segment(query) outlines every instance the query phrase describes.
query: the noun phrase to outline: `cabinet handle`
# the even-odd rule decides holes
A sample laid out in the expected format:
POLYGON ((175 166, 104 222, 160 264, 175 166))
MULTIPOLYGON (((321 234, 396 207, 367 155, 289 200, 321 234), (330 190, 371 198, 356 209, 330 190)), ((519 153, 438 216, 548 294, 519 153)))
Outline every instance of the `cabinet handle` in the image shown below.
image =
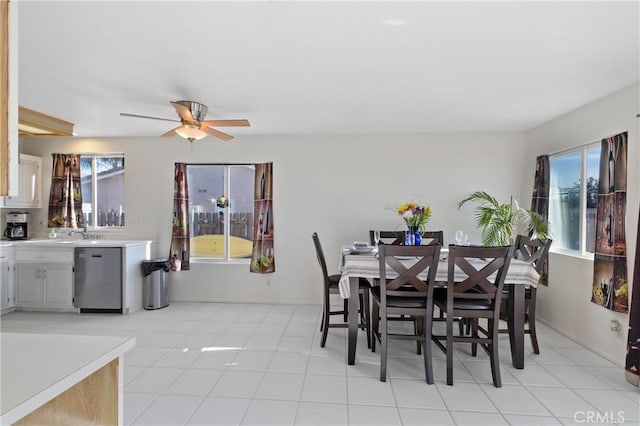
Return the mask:
POLYGON ((36 270, 36 278, 40 279, 41 277, 41 270, 36 270))
POLYGON ((47 272, 48 271, 44 270, 42 272, 43 275, 42 278, 45 279, 47 278, 47 272))

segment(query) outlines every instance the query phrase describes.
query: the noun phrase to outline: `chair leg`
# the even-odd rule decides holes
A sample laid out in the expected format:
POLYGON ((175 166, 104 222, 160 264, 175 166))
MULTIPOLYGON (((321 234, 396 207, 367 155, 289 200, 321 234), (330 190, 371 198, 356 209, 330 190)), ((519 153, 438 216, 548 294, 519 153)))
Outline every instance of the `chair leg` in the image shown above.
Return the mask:
POLYGON ((423 345, 424 347, 424 355, 425 377, 427 384, 434 384, 432 362, 432 346, 431 341, 433 321, 433 304, 427 307, 426 315, 424 319, 424 335, 423 333, 424 339, 423 345))
MULTIPOLYGON (((471 321, 471 335, 474 339, 479 337, 478 332, 479 320, 478 318, 474 318, 472 319, 468 319, 466 320, 471 321)), ((471 352, 473 357, 477 357, 477 347, 478 343, 474 342, 472 344, 472 348, 471 352)))
POLYGON ((348 299, 344 299, 343 304, 343 313, 344 311, 343 318, 344 322, 348 322, 348 299))
POLYGON ((387 370, 387 323, 386 312, 383 313, 381 320, 381 332, 380 355, 380 382, 386 382, 387 370))
POLYGON ((493 319, 489 319, 488 324, 489 330, 491 330, 492 336, 492 341, 489 345, 489 349, 493 382, 495 387, 501 387, 501 377, 499 363, 499 351, 498 336, 499 336, 497 324, 494 324, 495 321, 493 319))
MULTIPOLYGON (((424 318, 421 316, 415 316, 413 317, 414 327, 414 334, 417 336, 422 336, 424 333, 424 318)), ((416 351, 417 355, 421 355, 422 353, 421 346, 422 346, 420 341, 416 341, 416 345, 417 345, 416 351)))
POLYGON ((360 309, 364 312, 364 321, 367 340, 367 345, 369 349, 372 347, 371 324, 370 302, 369 290, 365 290, 363 294, 363 304, 360 309))
POLYGON ((320 344, 321 347, 324 347, 325 345, 328 333, 328 328, 330 315, 329 314, 329 306, 325 303, 323 307, 323 312, 321 328, 322 332, 322 336, 320 344))
POLYGON ((372 337, 371 345, 371 349, 375 354, 376 348, 376 344, 378 339, 379 333, 379 306, 374 299, 371 316, 371 331, 372 337))
POLYGON ((325 319, 325 313, 323 308, 321 323, 320 328, 320 332, 324 331, 323 330, 325 319))
POLYGON ((446 366, 447 374, 447 385, 453 385, 453 319, 451 315, 447 315, 446 336, 446 358, 447 368, 446 366))
POLYGON ((531 297, 529 303, 528 316, 529 328, 529 332, 534 353, 536 354, 540 354, 539 348, 536 331, 536 289, 531 287, 531 297))

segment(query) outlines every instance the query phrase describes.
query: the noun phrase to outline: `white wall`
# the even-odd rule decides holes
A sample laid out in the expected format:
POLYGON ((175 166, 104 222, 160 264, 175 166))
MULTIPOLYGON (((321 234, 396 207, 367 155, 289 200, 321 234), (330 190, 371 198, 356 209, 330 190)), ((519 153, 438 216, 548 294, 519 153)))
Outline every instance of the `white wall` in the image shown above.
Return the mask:
MULTIPOLYGON (((150 238, 159 242, 155 256, 166 256, 168 252, 172 211, 173 178, 174 162, 274 162, 274 196, 276 273, 265 275, 248 273, 248 264, 193 264, 190 271, 170 274, 170 300, 211 301, 236 301, 321 303, 321 280, 311 238, 312 231, 319 232, 330 270, 337 272, 338 253, 341 246, 355 240, 367 240, 370 228, 403 229, 402 222, 390 208, 411 199, 421 200, 433 207, 433 216, 428 228, 444 230, 446 241, 452 242, 455 229, 464 229, 471 237, 471 241, 479 241, 479 233, 474 229, 473 208, 469 206, 458 212, 456 203, 471 191, 485 190, 506 201, 523 187, 523 170, 533 174, 534 159, 525 160, 522 134, 464 134, 394 135, 239 137, 227 144, 210 138, 192 143, 180 138, 125 138, 97 139, 39 138, 23 139, 23 152, 43 157, 43 192, 48 195, 52 152, 124 152, 126 160, 126 208, 127 236, 134 238, 150 238)), ((32 222, 43 231, 46 224, 46 209, 33 215, 32 222)), ((523 199, 529 200, 528 188, 523 199)))
MULTIPOLYGON (((633 275, 633 259, 638 255, 636 237, 640 199, 640 176, 639 119, 635 117, 640 111, 640 86, 636 84, 583 107, 526 133, 526 157, 529 161, 539 155, 551 153, 597 141, 628 130, 628 174, 626 230, 627 234, 628 277, 630 285, 633 275)), ((623 365, 626 348, 627 329, 629 321, 629 314, 619 314, 603 308, 590 302, 593 273, 593 260, 552 253, 550 257, 549 286, 538 290, 538 318, 568 336, 608 358, 619 365, 623 365), (616 318, 622 325, 620 333, 610 331, 610 321, 616 318)), ((533 188, 533 177, 525 174, 526 182, 524 189, 533 188)))

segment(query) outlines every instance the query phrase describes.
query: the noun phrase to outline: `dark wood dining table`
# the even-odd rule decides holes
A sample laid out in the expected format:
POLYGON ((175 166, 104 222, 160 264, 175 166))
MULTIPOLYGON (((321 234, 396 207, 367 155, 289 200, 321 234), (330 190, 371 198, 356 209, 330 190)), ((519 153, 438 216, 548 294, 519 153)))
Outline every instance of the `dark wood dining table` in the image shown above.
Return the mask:
MULTIPOLYGON (((507 304, 509 337, 513 366, 518 369, 524 369, 524 334, 525 306, 525 289, 527 285, 535 287, 539 279, 539 275, 529 263, 513 258, 505 278, 505 284, 509 295, 507 304)), ((340 285, 340 293, 343 298, 349 298, 349 313, 358 313, 358 297, 350 297, 351 294, 358 294, 359 278, 365 278, 370 280, 379 279, 379 262, 376 251, 368 253, 352 253, 347 249, 343 249, 340 265, 341 276, 340 285)), ((348 343, 347 360, 349 365, 354 365, 356 352, 358 324, 358 315, 348 315, 348 343)), ((436 280, 441 285, 446 285, 447 279, 447 261, 444 253, 439 262, 436 280)), ((402 261, 410 265, 411 258, 402 261)), ((392 275, 386 278, 394 278, 392 275)))

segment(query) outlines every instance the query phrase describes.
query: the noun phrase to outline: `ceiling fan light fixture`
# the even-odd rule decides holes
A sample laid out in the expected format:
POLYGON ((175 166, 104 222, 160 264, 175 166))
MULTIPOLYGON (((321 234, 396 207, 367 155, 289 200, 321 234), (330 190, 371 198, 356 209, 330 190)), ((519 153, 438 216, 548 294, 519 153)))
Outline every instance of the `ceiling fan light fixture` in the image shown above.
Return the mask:
POLYGON ((175 130, 178 135, 186 139, 191 140, 198 140, 202 139, 207 136, 207 133, 203 131, 197 126, 193 124, 184 124, 175 130))

